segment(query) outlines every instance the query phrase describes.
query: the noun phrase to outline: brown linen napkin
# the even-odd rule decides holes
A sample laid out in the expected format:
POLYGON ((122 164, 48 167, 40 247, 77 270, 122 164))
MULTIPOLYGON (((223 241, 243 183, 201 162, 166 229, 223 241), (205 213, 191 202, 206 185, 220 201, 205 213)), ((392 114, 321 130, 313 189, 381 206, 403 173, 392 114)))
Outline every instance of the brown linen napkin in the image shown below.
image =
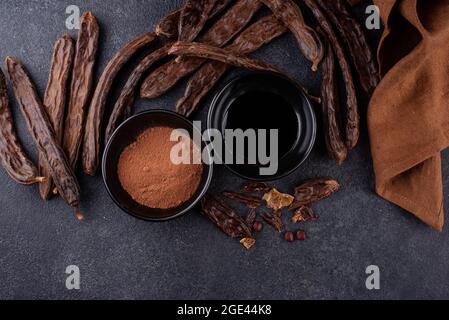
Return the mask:
POLYGON ((379 195, 409 211, 424 222, 441 232, 444 222, 442 176, 440 152, 449 146, 449 0, 373 0, 379 6, 382 18, 386 26, 378 52, 378 56, 382 79, 371 100, 368 113, 368 122, 376 181, 376 190, 379 195))

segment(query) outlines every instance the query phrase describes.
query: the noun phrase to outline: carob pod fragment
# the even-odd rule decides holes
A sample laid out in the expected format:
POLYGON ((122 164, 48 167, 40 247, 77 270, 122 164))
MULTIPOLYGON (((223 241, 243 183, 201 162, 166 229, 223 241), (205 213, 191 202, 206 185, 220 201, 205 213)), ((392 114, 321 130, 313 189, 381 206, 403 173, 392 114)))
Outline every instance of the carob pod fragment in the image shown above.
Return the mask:
POLYGON ((41 183, 45 181, 45 177, 39 177, 38 169, 28 157, 19 141, 16 131, 13 118, 10 107, 5 76, 0 68, 0 160, 3 167, 9 176, 16 182, 23 185, 31 185, 37 183, 41 183))
POLYGON ((350 55, 355 68, 358 74, 361 85, 366 94, 370 97, 380 81, 379 69, 375 57, 372 52, 362 26, 348 10, 344 1, 342 0, 335 0, 331 1, 317 0, 320 5, 326 12, 338 31, 350 55))
POLYGON ((172 42, 168 42, 167 44, 146 56, 135 68, 129 77, 126 83, 122 89, 120 95, 115 104, 108 122, 105 134, 105 143, 106 145, 120 122, 130 111, 134 103, 136 89, 143 75, 158 61, 168 56, 168 52, 172 45, 172 42))
POLYGON ((178 40, 187 42, 195 40, 198 35, 201 31, 210 17, 211 14, 216 3, 216 0, 187 0, 186 4, 183 8, 181 12, 179 24, 179 36, 178 40))
POLYGON ((341 187, 339 182, 333 179, 327 178, 320 178, 308 181, 299 186, 295 190, 295 200, 290 209, 293 210, 299 209, 299 208, 304 206, 308 206, 315 202, 320 201, 329 197, 333 194, 339 191, 341 187))
MULTIPOLYGON (((183 97, 177 102, 176 111, 188 117, 192 115, 198 108, 202 101, 222 77, 232 66, 216 61, 209 61, 202 66, 192 77, 189 81, 183 97)), ((239 54, 248 54, 255 51, 266 44, 285 33, 287 29, 275 16, 271 15, 262 18, 251 25, 240 34, 227 48, 232 51, 239 54)))
POLYGON ((340 123, 340 111, 335 64, 334 54, 329 44, 326 40, 326 54, 322 66, 323 73, 322 92, 322 103, 321 103, 324 134, 327 149, 329 156, 333 159, 340 165, 346 160, 348 150, 345 145, 341 134, 340 123))
MULTIPOLYGON (((142 48, 154 42, 157 38, 156 33, 146 33, 139 36, 121 48, 109 62, 103 72, 98 83, 89 108, 86 123, 83 145, 83 151, 82 158, 84 171, 91 175, 96 175, 102 148, 102 128, 106 102, 113 82, 120 71, 127 62, 142 48)), ((66 147, 70 147, 70 141, 67 141, 66 147)))
POLYGON ((304 0, 305 4, 311 11, 321 27, 332 46, 334 52, 339 62, 343 77, 346 93, 347 116, 346 117, 346 145, 349 149, 353 149, 358 143, 360 135, 360 121, 359 108, 357 98, 357 94, 352 73, 351 66, 347 57, 344 49, 331 23, 321 7, 317 4, 316 0, 304 0))
MULTIPOLYGON (((80 203, 80 191, 78 183, 73 171, 65 155, 63 150, 56 141, 56 137, 47 114, 38 96, 36 89, 22 63, 18 60, 12 57, 7 57, 6 62, 10 79, 12 83, 17 101, 20 107, 27 124, 29 131, 37 146, 47 162, 49 171, 57 188, 58 192, 68 205, 72 206, 78 210, 80 203)), ((77 211, 77 215, 78 219, 83 219, 82 214, 77 211)))
POLYGON ((310 27, 306 23, 300 8, 293 0, 261 0, 275 15, 279 19, 287 26, 294 35, 296 39, 301 51, 304 55, 312 64, 312 71, 318 71, 318 66, 322 60, 324 55, 324 47, 317 33, 310 27))
MULTIPOLYGON (((224 46, 236 36, 251 20, 255 14, 263 5, 258 1, 252 0, 238 0, 234 5, 230 7, 222 17, 206 32, 200 37, 198 41, 204 43, 220 47, 224 46)), ((205 61, 204 59, 186 57, 178 60, 171 61, 161 66, 151 73, 143 82, 140 93, 141 97, 150 99, 155 98, 163 94, 173 87, 178 81, 198 69, 205 61)))
MULTIPOLYGON (((44 107, 54 130, 57 143, 60 145, 62 144, 64 129, 64 120, 67 101, 67 90, 69 77, 72 70, 75 50, 73 40, 69 35, 65 35, 56 41, 53 52, 47 86, 43 102, 44 107)), ((44 155, 39 153, 39 170, 41 175, 46 178, 45 182, 39 184, 39 189, 42 199, 47 200, 53 195, 54 185, 44 155)))
POLYGON ((82 143, 85 124, 86 110, 88 106, 93 84, 94 68, 98 46, 99 35, 100 31, 97 19, 91 12, 87 12, 82 15, 80 23, 80 28, 76 45, 75 54, 70 90, 70 95, 69 102, 65 124, 63 146, 70 164, 71 168, 75 170, 82 143))

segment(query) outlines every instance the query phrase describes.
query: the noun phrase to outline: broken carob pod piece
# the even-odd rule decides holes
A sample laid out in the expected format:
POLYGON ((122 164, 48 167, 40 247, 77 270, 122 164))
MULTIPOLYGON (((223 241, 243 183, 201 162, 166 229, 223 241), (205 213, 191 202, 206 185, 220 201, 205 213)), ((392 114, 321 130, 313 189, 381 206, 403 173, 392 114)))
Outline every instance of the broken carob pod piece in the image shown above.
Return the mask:
POLYGON ((260 207, 261 203, 261 199, 247 194, 239 193, 226 191, 228 192, 223 192, 223 195, 229 199, 241 204, 242 204, 251 209, 256 209, 260 207))
MULTIPOLYGON (((43 102, 44 107, 54 130, 57 143, 60 145, 62 144, 64 129, 64 120, 66 108, 68 80, 73 66, 74 53, 75 53, 73 40, 69 35, 65 35, 56 41, 53 52, 48 80, 43 102)), ((39 190, 42 200, 48 200, 54 193, 54 185, 48 169, 48 165, 43 154, 39 153, 39 170, 41 175, 46 178, 45 182, 39 184, 39 190)))
POLYGON ((122 119, 123 121, 126 114, 131 109, 134 103, 136 88, 143 75, 158 61, 168 56, 168 52, 173 43, 169 42, 162 47, 147 55, 135 68, 132 72, 123 88, 122 89, 119 97, 114 105, 105 133, 105 145, 106 145, 122 119))
MULTIPOLYGON (((157 38, 156 33, 146 33, 139 36, 121 48, 109 62, 104 70, 102 75, 99 80, 89 107, 86 122, 83 145, 83 153, 82 158, 84 171, 92 176, 96 175, 101 156, 102 142, 102 128, 106 102, 113 82, 119 72, 128 61, 142 48, 154 42, 157 38)), ((70 141, 66 142, 70 145, 70 141)))
POLYGON ((312 64, 312 70, 317 72, 318 67, 324 56, 324 47, 317 33, 310 27, 306 23, 300 8, 293 0, 261 0, 275 15, 279 19, 287 26, 294 35, 301 50, 304 55, 312 64))
MULTIPOLYGON (((155 31, 158 36, 163 36, 169 39, 174 39, 178 38, 179 26, 181 15, 183 8, 181 8, 170 13, 159 21, 156 27, 156 31, 155 31)), ((233 0, 217 0, 215 5, 210 15, 210 19, 214 17, 223 11, 233 0)))
MULTIPOLYGON (((189 81, 183 97, 177 103, 175 111, 189 118, 199 107, 206 96, 224 75, 232 66, 216 61, 209 61, 202 66, 192 77, 189 81)), ((271 15, 259 19, 239 34, 227 48, 227 49, 239 54, 247 54, 251 53, 285 33, 287 29, 275 16, 271 15)))
POLYGON ((197 57, 213 60, 254 71, 263 72, 273 72, 289 79, 300 87, 306 95, 314 101, 318 101, 320 99, 309 95, 307 90, 293 79, 275 67, 262 61, 254 59, 241 55, 236 54, 231 51, 196 42, 186 43, 178 42, 173 45, 169 52, 169 54, 175 55, 197 57))
POLYGON ((9 176, 16 182, 23 185, 31 185, 37 183, 41 183, 45 181, 45 177, 39 177, 38 169, 28 157, 25 152, 17 136, 13 118, 10 107, 5 76, 0 68, 0 158, 1 164, 9 176))
POLYGON ((284 228, 284 224, 283 223, 280 215, 279 212, 275 212, 271 213, 266 212, 261 215, 263 219, 264 220, 270 225, 274 228, 280 233, 282 232, 284 228))
POLYGON ((322 92, 322 105, 321 103, 324 134, 326 146, 330 157, 336 161, 339 166, 346 160, 348 150, 344 144, 341 132, 341 119, 339 98, 337 84, 337 78, 335 64, 334 54, 328 42, 326 40, 326 54, 322 66, 323 73, 322 92))
POLYGON ((272 188, 265 183, 263 182, 248 182, 242 187, 241 192, 244 193, 256 193, 261 192, 265 193, 270 191, 272 188))
POLYGON ((95 16, 91 12, 87 12, 82 15, 80 23, 80 28, 76 44, 75 57, 70 88, 70 95, 64 131, 63 147, 70 165, 75 171, 79 155, 85 126, 86 110, 88 106, 93 84, 94 70, 98 48, 99 35, 100 31, 98 22, 95 16))
POLYGON ((317 0, 320 5, 326 12, 336 28, 346 46, 359 77, 360 83, 367 96, 370 97, 380 81, 379 69, 374 55, 371 49, 363 28, 355 18, 349 11, 344 0, 332 0, 334 1, 317 0))
POLYGON ((309 8, 321 27, 331 45, 334 52, 339 62, 344 82, 346 93, 346 144, 347 148, 352 149, 357 145, 360 135, 360 119, 356 88, 354 81, 350 63, 346 55, 344 48, 334 30, 334 28, 323 10, 315 0, 304 0, 305 4, 309 8))
POLYGON ((315 214, 312 208, 307 206, 301 206, 297 209, 296 209, 292 217, 292 223, 305 222, 307 222, 316 221, 318 218, 315 214))
POLYGON ((256 223, 257 213, 255 208, 251 208, 246 218, 246 223, 249 228, 253 228, 255 221, 256 223))
POLYGON ((241 239, 241 243, 248 247, 248 243, 252 243, 254 246, 255 241, 252 236, 251 230, 246 223, 233 209, 228 206, 221 200, 211 194, 207 194, 203 199, 201 203, 201 212, 228 236, 234 238, 241 239), (253 239, 252 242, 248 239, 253 239))
POLYGON ((201 31, 210 17, 215 6, 217 0, 187 0, 187 2, 183 8, 181 12, 179 24, 179 36, 178 41, 184 41, 189 42, 195 40, 198 35, 201 31))
MULTIPOLYGON (((204 43, 220 47, 224 46, 245 28, 262 6, 259 1, 249 0, 237 0, 203 35, 198 38, 198 41, 204 43)), ((149 74, 147 78, 143 81, 140 92, 141 97, 149 99, 158 97, 165 93, 183 78, 198 69, 206 61, 202 59, 185 57, 179 60, 173 60, 161 66, 149 74)))
POLYGON ((80 191, 78 183, 73 171, 65 155, 63 150, 56 141, 56 137, 47 114, 38 96, 36 89, 22 63, 13 57, 7 57, 6 62, 10 79, 13 86, 16 98, 27 124, 29 131, 39 150, 43 155, 48 164, 48 168, 59 193, 67 204, 77 209, 77 218, 82 220, 83 216, 79 211, 80 199, 80 191))
POLYGON ((308 181, 299 186, 295 190, 295 199, 293 203, 290 208, 291 210, 295 210, 303 206, 308 206, 313 203, 325 199, 329 197, 340 190, 340 186, 339 182, 333 179, 325 178, 321 178, 308 181))
POLYGON ((284 208, 288 207, 293 203, 294 199, 294 197, 288 194, 284 194, 273 188, 273 189, 268 192, 263 196, 263 200, 266 201, 267 207, 276 211, 278 211, 284 208))

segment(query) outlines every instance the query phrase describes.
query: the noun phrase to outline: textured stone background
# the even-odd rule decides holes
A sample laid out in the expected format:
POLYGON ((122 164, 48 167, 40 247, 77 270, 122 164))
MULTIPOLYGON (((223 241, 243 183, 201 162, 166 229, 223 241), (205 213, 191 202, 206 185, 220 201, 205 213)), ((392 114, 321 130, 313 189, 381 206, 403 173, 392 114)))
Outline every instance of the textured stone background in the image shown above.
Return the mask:
MULTIPOLYGON (((291 177, 277 183, 281 190, 289 190, 300 181, 315 176, 331 176, 340 179, 345 189, 330 200, 316 205, 316 211, 322 216, 319 222, 304 226, 311 239, 304 243, 287 244, 269 227, 259 237, 258 245, 251 251, 244 250, 239 243, 228 239, 196 211, 172 222, 156 224, 139 221, 121 212, 108 197, 100 178, 90 178, 80 175, 83 192, 83 210, 89 219, 83 223, 77 222, 68 208, 58 199, 45 203, 39 200, 36 187, 21 187, 13 183, 1 169, 0 178, 0 298, 45 298, 79 299, 94 298, 168 299, 299 299, 448 298, 449 258, 449 238, 446 230, 440 234, 426 227, 407 213, 374 195, 372 167, 365 132, 363 142, 341 168, 327 159, 321 137, 307 163, 291 177), (373 263, 381 268, 381 290, 373 292, 365 290, 365 268, 373 263), (65 287, 65 267, 73 264, 81 267, 81 291, 68 291, 65 287)), ((14 54, 25 62, 42 93, 45 86, 53 42, 65 31, 65 8, 71 4, 79 5, 82 11, 91 10, 98 16, 102 27, 100 71, 118 48, 138 34, 152 29, 160 17, 180 5, 183 1, 153 0, 102 0, 76 1, 54 0, 1 0, 0 5, 0 60, 14 54)), ((317 94, 319 87, 319 76, 311 74, 292 37, 288 34, 256 54, 290 73, 317 94)), ((139 102, 139 109, 171 108, 182 91, 182 85, 161 99, 139 102)), ((232 189, 243 183, 223 168, 216 168, 213 190, 232 189)), ((25 129, 23 120, 13 103, 20 134, 30 154, 36 156, 35 148, 25 129)), ((448 152, 444 156, 444 186, 449 187, 448 152)), ((370 36, 374 44, 380 33, 371 31, 370 36)), ((198 117, 204 119, 206 106, 198 117)), ((358 13, 363 18, 363 6, 358 13)))

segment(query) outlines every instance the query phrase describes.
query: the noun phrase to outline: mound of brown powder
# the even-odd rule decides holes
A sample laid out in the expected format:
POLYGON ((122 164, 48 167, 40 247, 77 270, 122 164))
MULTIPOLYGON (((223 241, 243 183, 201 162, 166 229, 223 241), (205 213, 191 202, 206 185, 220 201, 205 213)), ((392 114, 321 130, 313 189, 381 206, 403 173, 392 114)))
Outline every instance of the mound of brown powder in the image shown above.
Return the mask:
MULTIPOLYGON (((195 164, 186 164, 176 165, 172 162, 170 157, 172 149, 178 142, 173 142, 169 140, 174 129, 166 127, 155 127, 146 130, 138 137, 137 141, 126 148, 121 155, 118 164, 118 176, 123 187, 135 201, 142 205, 152 208, 163 209, 169 209, 178 207, 191 199, 198 189, 202 179, 203 169, 203 165, 195 164)), ((192 150, 194 143, 190 140, 192 150)))

